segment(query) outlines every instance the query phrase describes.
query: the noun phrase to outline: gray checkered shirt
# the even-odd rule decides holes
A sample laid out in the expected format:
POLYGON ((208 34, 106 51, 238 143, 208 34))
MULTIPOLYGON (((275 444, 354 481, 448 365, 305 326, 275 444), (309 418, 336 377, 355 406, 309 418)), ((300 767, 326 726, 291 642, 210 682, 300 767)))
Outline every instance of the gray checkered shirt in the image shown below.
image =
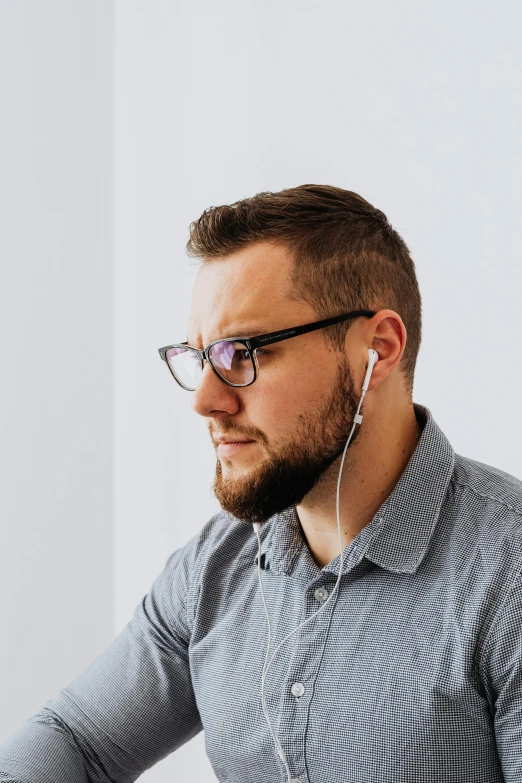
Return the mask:
MULTIPOLYGON (((424 430, 415 451, 392 492, 371 521, 346 548, 338 595, 310 622, 282 646, 268 672, 265 689, 270 716, 286 754, 292 775, 305 783, 522 783, 522 482, 503 471, 456 454, 426 407, 414 406, 424 430)), ((286 775, 262 711, 260 684, 268 631, 258 581, 256 537, 252 527, 221 511, 181 548, 173 552, 122 632, 70 683, 0 744, 0 780, 30 783, 128 783, 204 729, 207 753, 218 780, 229 783, 285 783, 286 775)), ((304 540, 294 507, 261 526, 263 583, 272 626, 272 648, 316 610, 335 586, 340 556, 321 569, 316 565, 304 540)))

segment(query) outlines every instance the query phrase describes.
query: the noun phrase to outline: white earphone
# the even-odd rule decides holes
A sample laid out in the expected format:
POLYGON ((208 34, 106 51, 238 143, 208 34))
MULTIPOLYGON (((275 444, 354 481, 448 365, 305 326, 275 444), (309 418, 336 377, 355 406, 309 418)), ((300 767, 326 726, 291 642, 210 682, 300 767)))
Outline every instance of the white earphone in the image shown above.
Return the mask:
POLYGON ((366 392, 368 388, 372 372, 375 365, 379 359, 377 352, 373 349, 368 349, 369 358, 367 371, 363 382, 362 391, 366 392))
POLYGON ((270 651, 271 637, 271 627, 263 589, 261 573, 261 552, 260 523, 252 523, 258 539, 258 574, 262 598, 268 625, 268 642, 261 682, 261 697, 263 710, 278 753, 286 769, 288 783, 301 783, 300 778, 292 778, 286 756, 279 740, 272 727, 264 694, 264 684, 267 673, 276 653, 286 640, 316 616, 328 603, 337 590, 342 572, 343 564, 343 545, 340 526, 339 505, 339 495, 340 483, 345 455, 356 425, 361 424, 363 417, 359 412, 365 395, 368 388, 373 369, 380 358, 374 349, 368 349, 368 365, 362 387, 362 391, 352 428, 344 449, 339 474, 337 488, 337 501, 336 506, 340 548, 340 565, 336 584, 328 598, 316 612, 284 638, 274 651, 267 665, 267 659, 270 651))

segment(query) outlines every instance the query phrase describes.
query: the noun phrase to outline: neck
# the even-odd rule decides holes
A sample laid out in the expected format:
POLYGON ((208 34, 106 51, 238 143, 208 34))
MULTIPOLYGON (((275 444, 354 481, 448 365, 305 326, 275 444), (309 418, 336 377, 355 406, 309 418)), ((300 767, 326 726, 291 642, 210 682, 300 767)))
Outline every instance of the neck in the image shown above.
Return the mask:
MULTIPOLYGON (((343 550, 373 518, 382 504, 391 493, 416 448, 422 430, 416 418, 412 401, 396 404, 389 402, 386 406, 380 405, 366 411, 361 426, 362 430, 356 442, 349 446, 346 453, 339 492, 339 509, 343 550)), ((340 552, 336 507, 337 482, 342 458, 342 454, 322 476, 319 482, 296 509, 311 555, 318 566, 322 568, 333 560, 340 552)))

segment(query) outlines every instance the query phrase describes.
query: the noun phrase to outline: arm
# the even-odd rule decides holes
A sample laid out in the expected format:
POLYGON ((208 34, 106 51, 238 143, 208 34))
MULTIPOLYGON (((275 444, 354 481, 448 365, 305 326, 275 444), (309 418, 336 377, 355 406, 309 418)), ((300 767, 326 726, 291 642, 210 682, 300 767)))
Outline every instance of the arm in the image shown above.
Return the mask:
POLYGON ((142 773, 196 735, 202 727, 192 687, 188 655, 190 633, 187 605, 197 535, 183 547, 172 554, 149 592, 135 609, 133 617, 119 635, 76 678, 0 744, 0 781, 7 783, 129 783, 136 780, 142 773))
POLYGON ((482 674, 493 715, 496 744, 505 783, 520 783, 522 779, 522 575, 519 567, 518 572, 509 589, 488 633, 484 648, 482 666, 482 674))

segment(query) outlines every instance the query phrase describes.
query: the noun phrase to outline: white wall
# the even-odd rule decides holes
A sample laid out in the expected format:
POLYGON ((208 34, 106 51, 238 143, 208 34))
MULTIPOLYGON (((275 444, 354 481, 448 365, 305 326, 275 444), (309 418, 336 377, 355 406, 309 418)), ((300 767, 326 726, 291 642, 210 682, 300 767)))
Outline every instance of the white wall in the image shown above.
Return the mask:
MULTIPOLYGON (((190 408, 190 394, 178 388, 157 355, 157 347, 184 338, 195 271, 183 258, 189 223, 207 206, 306 182, 333 184, 355 190, 384 211, 408 243, 415 259, 424 303, 424 332, 413 399, 428 406, 457 451, 522 477, 519 345, 522 333, 517 310, 522 282, 520 213, 522 205, 520 12, 515 2, 440 4, 291 0, 115 0, 114 35, 110 2, 34 2, 22 5, 14 1, 0 5, 2 17, 12 18, 15 34, 0 24, 3 90, 8 90, 9 137, 0 154, 10 157, 7 182, 0 185, 9 228, 1 237, 2 301, 5 374, 2 396, 2 542, 7 540, 9 565, 1 574, 3 593, 13 597, 2 606, 2 702, 12 705, 8 721, 1 715, 3 734, 60 688, 121 630, 173 550, 187 541, 219 507, 209 491, 215 459, 204 422, 190 408), (37 383, 21 352, 35 335, 47 346, 37 383), (114 292, 110 276, 110 170, 114 165, 114 292), (69 602, 81 607, 70 615, 78 626, 65 643, 59 617, 69 602), (111 412, 111 307, 114 311, 114 421, 111 412), (61 348, 82 340, 82 360, 64 360, 61 348), (114 466, 114 553, 110 517, 110 464, 114 466), (115 584, 115 625, 107 603, 115 584), (114 160, 111 156, 113 99, 115 111, 114 160), (114 97, 112 91, 111 39, 114 46, 114 97), (88 553, 79 566, 74 558, 79 550, 88 553)), ((147 781, 214 781, 200 735, 142 776, 147 781)))
POLYGON ((102 0, 86 2, 0 0, 0 20, 0 574, 0 740, 53 696, 110 642, 114 633, 112 500, 113 286, 112 274, 113 48, 113 8, 102 0))

